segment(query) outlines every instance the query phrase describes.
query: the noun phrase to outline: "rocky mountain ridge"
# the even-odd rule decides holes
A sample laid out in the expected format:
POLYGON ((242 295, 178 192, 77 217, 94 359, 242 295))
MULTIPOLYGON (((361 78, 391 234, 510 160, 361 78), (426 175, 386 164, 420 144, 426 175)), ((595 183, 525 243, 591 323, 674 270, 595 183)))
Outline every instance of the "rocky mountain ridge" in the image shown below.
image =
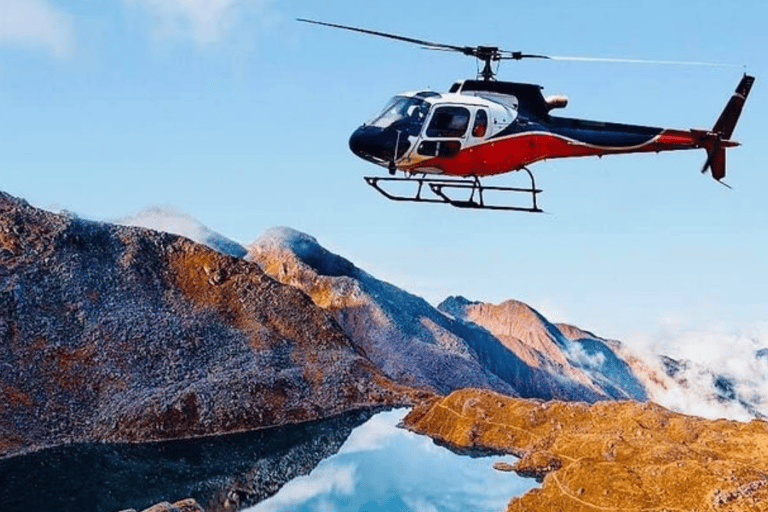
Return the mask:
POLYGON ((288 228, 272 228, 249 246, 246 259, 256 262, 273 278, 302 290, 318 305, 332 314, 342 328, 390 378, 445 394, 460 387, 475 386, 492 389, 514 396, 589 401, 620 399, 651 400, 685 413, 745 420, 764 417, 767 397, 762 392, 760 372, 768 367, 765 351, 755 350, 754 361, 744 360, 754 370, 743 378, 722 367, 706 367, 690 361, 637 352, 619 341, 602 337, 576 326, 551 322, 530 306, 515 300, 494 304, 471 301, 459 296, 449 297, 436 307, 402 289, 377 279, 344 258, 327 250, 313 237, 288 228))
POLYGON ((318 419, 355 409, 410 402, 411 391, 385 378, 348 338, 333 319, 299 291, 270 279, 257 265, 215 251, 178 236, 142 229, 92 222, 42 211, 0 192, 0 368, 0 454, 59 443, 90 440, 141 441, 226 433, 318 419))
MULTIPOLYGON (((752 417, 764 417, 767 397, 763 393, 768 358, 760 347, 751 348, 743 341, 739 347, 754 355, 754 360, 744 360, 749 370, 744 373, 741 359, 703 365, 680 357, 657 356, 657 352, 638 353, 619 341, 604 338, 572 325, 552 323, 527 305, 519 303, 517 308, 507 307, 518 301, 507 301, 499 305, 474 303, 471 309, 493 311, 494 318, 483 318, 478 322, 461 314, 455 316, 446 309, 453 300, 471 303, 460 297, 450 297, 436 308, 408 292, 376 279, 344 258, 325 249, 311 236, 286 228, 272 228, 252 244, 250 258, 260 262, 273 277, 303 289, 338 319, 344 314, 349 319, 339 322, 353 339, 370 339, 369 346, 381 339, 389 339, 378 352, 380 362, 393 368, 400 364, 399 377, 444 393, 461 386, 477 385, 524 396, 553 397, 590 400, 617 398, 651 399, 679 411, 711 417, 722 416, 746 420, 752 417), (427 347, 408 343, 404 355, 389 342, 399 340, 436 340, 441 349, 434 353, 415 354, 427 347), (459 352, 465 360, 435 379, 435 361, 459 352), (493 327, 506 315, 506 322, 517 326, 517 334, 507 335, 493 327), (565 383, 557 381, 561 371, 569 377, 565 383), (521 363, 532 368, 519 374, 521 363), (470 360, 479 358, 481 370, 470 360), (511 385, 508 377, 517 373, 511 385), (424 368, 413 366, 419 360, 424 368), (356 300, 361 307, 350 306, 356 300), (401 370, 409 367, 413 373, 401 370)), ((212 239, 227 239, 183 215, 185 222, 180 223, 177 212, 165 221, 152 209, 152 227, 165 227, 212 246, 212 239)), ((226 252, 235 242, 230 241, 218 249, 226 252)))
POLYGON ((441 394, 467 386, 490 388, 511 395, 540 398, 593 401, 618 398, 647 399, 648 393, 643 383, 610 344, 600 338, 572 327, 568 333, 582 333, 579 337, 572 339, 530 307, 520 302, 510 301, 498 306, 471 302, 461 297, 451 297, 435 308, 422 299, 373 277, 347 260, 325 249, 311 236, 286 228, 273 228, 251 244, 246 259, 258 263, 272 278, 303 290, 318 305, 332 314, 344 331, 389 378, 416 387, 427 387, 441 394))

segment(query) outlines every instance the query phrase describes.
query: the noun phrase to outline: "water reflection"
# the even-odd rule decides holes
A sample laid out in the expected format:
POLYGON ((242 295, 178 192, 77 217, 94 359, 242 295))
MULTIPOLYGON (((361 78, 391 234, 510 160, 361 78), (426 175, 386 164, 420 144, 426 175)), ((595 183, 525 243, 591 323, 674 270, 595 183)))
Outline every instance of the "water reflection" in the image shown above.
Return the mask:
POLYGON ((511 457, 487 457, 475 458, 458 455, 433 443, 428 437, 420 436, 396 427, 408 410, 402 409, 378 414, 353 431, 338 453, 321 462, 310 474, 290 481, 274 496, 245 511, 248 512, 396 512, 480 512, 505 510, 511 497, 523 494, 538 484, 532 479, 524 479, 512 473, 503 473, 492 469, 493 463, 500 460, 510 461, 511 457))
POLYGON ((338 451, 352 430, 371 416, 366 410, 344 414, 323 420, 239 434, 167 442, 135 444, 85 443, 52 448, 25 455, 0 459, 0 512, 31 512, 54 510, 61 512, 112 512, 128 508, 141 510, 161 501, 175 501, 192 496, 209 512, 229 512, 260 501, 275 493, 282 484, 301 474, 307 474, 323 459, 338 451))

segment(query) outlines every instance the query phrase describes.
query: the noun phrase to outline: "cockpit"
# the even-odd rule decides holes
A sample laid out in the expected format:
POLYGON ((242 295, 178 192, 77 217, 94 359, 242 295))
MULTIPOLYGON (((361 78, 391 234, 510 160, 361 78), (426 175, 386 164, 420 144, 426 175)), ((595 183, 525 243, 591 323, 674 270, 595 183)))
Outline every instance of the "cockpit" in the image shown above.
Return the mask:
MULTIPOLYGON (((409 158, 422 159, 432 157, 453 157, 459 153, 464 144, 486 138, 492 130, 489 101, 480 98, 447 96, 431 91, 397 95, 390 100, 379 114, 356 130, 350 137, 350 148, 358 157, 389 167, 392 172, 398 160, 410 153, 409 158)), ((499 104, 493 121, 514 119, 515 111, 499 104)))
POLYGON ((398 95, 392 98, 378 115, 355 131, 350 138, 350 149, 360 157, 378 164, 392 166, 394 162, 410 150, 413 143, 420 135, 431 108, 431 104, 426 98, 439 97, 439 93, 428 91, 412 94, 398 95))
POLYGON ((400 130, 406 135, 418 135, 430 109, 430 104, 418 96, 395 96, 387 103, 382 112, 366 125, 383 129, 394 128, 400 130))

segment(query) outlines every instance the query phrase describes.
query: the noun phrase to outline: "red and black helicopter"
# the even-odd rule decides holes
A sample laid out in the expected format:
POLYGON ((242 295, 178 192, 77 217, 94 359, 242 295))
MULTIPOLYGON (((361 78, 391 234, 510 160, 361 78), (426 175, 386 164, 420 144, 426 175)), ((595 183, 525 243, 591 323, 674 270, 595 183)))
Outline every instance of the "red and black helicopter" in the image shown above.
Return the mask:
MULTIPOLYGON (((493 66, 503 60, 540 59, 566 60, 571 58, 511 52, 492 46, 456 46, 355 27, 304 19, 300 21, 413 43, 428 49, 453 51, 474 57, 482 63, 477 79, 455 82, 447 93, 422 91, 399 94, 390 100, 380 114, 354 131, 349 140, 350 150, 359 157, 387 168, 391 176, 364 177, 367 183, 390 200, 441 203, 464 208, 542 212, 537 203, 538 188, 528 165, 546 159, 703 148, 708 153, 702 172, 710 171, 713 178, 721 183, 726 173, 725 149, 739 145, 731 137, 755 78, 745 74, 712 129, 668 129, 552 116, 551 111, 567 106, 567 97, 561 96, 543 97, 541 85, 496 81, 493 66), (482 177, 524 170, 530 178, 530 187, 485 186, 480 182, 482 177), (492 204, 486 197, 490 194, 493 198, 510 193, 529 195, 530 205, 492 204), (408 184, 410 194, 394 192, 392 188, 402 189, 404 184, 408 184), (405 177, 393 176, 401 170, 405 177)), ((574 59, 579 60, 615 60, 611 59, 574 59)))

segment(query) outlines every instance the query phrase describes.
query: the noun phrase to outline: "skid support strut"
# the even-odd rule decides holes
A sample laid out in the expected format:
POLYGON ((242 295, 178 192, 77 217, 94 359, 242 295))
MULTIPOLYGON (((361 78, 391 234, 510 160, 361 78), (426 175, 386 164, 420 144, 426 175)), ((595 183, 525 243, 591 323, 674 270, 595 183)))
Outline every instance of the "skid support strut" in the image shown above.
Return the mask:
POLYGON ((365 182, 389 200, 398 201, 433 203, 441 203, 460 208, 529 212, 537 213, 542 212, 537 203, 537 195, 543 191, 536 188, 534 176, 528 168, 523 167, 530 180, 530 187, 485 186, 476 175, 469 178, 436 178, 425 175, 407 175, 403 177, 365 177, 365 182), (515 195, 516 198, 522 194, 528 196, 531 204, 506 204, 497 200, 502 196, 515 195))

